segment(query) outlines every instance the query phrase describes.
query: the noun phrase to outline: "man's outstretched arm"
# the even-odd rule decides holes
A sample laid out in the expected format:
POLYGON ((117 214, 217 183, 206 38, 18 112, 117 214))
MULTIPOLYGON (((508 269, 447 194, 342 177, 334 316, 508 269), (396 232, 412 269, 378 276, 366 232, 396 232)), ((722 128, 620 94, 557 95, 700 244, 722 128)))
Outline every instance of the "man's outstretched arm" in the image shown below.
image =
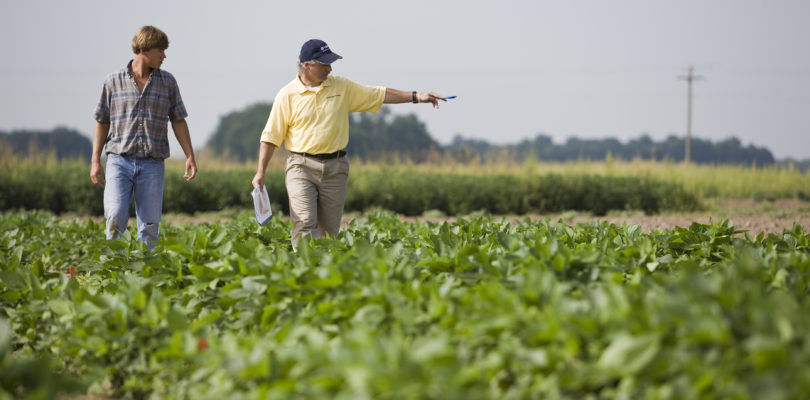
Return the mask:
POLYGON ((413 102, 415 99, 417 103, 432 103, 434 108, 439 108, 438 104, 439 100, 446 101, 444 97, 432 92, 408 92, 390 88, 386 88, 385 98, 383 104, 397 104, 413 102))

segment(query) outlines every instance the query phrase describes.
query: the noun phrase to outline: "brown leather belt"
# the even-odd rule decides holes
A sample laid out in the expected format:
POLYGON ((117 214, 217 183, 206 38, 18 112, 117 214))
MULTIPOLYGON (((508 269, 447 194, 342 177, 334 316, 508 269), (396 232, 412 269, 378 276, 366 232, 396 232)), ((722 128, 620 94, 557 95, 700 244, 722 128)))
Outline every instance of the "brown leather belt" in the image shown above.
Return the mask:
POLYGON ((302 156, 316 159, 321 160, 334 159, 343 157, 347 154, 345 150, 340 150, 332 153, 314 154, 295 152, 290 151, 290 153, 302 156))

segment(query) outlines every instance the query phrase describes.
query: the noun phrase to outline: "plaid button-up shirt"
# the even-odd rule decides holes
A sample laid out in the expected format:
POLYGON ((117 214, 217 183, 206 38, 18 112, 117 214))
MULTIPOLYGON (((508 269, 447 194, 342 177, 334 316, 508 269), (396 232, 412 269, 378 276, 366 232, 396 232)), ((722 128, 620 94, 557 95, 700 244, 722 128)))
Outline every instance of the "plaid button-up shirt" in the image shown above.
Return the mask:
POLYGON ((94 114, 95 120, 102 123, 110 123, 110 128, 106 142, 106 152, 139 157, 160 158, 164 159, 169 157, 168 122, 184 119, 187 115, 175 77, 162 69, 153 69, 143 91, 139 92, 135 79, 131 71, 131 60, 126 67, 107 76, 104 83, 102 93, 94 114))

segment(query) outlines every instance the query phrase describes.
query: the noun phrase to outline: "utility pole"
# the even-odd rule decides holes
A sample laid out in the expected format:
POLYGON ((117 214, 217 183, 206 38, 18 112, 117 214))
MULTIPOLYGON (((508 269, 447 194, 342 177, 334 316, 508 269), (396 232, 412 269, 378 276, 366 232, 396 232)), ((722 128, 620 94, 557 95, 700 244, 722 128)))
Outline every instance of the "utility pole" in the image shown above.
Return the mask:
POLYGON ((687 125, 685 145, 685 163, 690 163, 691 159, 691 136, 692 114, 692 85, 693 81, 703 79, 703 77, 694 75, 694 70, 691 64, 688 68, 688 72, 687 76, 680 76, 679 79, 687 81, 688 87, 687 119, 687 125))

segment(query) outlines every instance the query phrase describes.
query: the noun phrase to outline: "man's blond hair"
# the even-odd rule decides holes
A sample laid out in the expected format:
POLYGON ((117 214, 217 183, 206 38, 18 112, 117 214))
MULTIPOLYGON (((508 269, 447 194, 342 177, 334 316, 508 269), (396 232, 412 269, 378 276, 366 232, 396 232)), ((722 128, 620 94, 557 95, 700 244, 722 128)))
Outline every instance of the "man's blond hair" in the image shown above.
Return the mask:
POLYGON ((163 50, 167 49, 169 46, 169 41, 167 35, 162 31, 156 27, 147 25, 139 29, 132 39, 132 49, 135 54, 137 54, 157 48, 163 50))

